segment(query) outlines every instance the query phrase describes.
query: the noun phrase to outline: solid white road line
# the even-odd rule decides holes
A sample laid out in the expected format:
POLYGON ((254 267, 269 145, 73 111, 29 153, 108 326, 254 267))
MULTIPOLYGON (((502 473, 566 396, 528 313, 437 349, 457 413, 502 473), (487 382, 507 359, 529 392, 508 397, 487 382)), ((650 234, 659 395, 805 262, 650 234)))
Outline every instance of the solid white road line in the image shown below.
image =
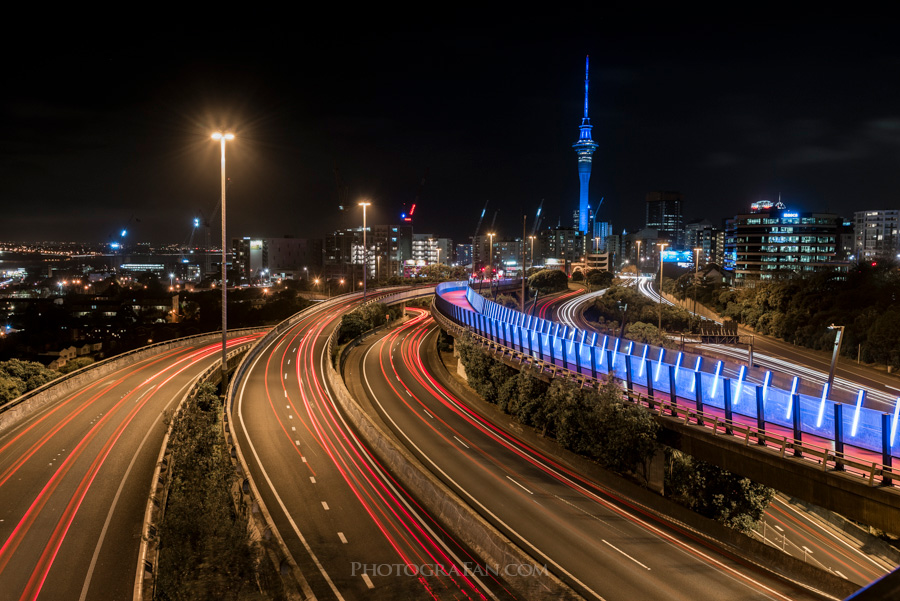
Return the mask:
POLYGON ((634 562, 649 571, 651 568, 642 563, 636 559, 610 543, 604 539, 601 539, 603 543, 604 543, 613 549, 634 562))

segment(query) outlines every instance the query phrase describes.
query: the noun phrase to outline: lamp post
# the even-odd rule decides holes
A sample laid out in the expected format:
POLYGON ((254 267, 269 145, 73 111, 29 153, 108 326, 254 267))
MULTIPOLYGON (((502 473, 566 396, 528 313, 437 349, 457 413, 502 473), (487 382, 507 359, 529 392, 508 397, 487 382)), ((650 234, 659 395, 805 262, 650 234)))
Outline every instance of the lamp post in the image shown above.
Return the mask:
POLYGON ((659 317, 659 322, 658 327, 660 334, 662 331, 661 325, 662 309, 662 292, 663 270, 663 255, 664 249, 669 245, 666 243, 659 243, 660 249, 659 259, 660 263, 659 284, 659 289, 658 293, 659 297, 658 313, 659 317))
POLYGON ((489 247, 489 270, 488 274, 491 282, 493 281, 493 269, 492 265, 493 259, 493 238, 495 234, 492 232, 488 234, 490 240, 489 247))
POLYGON ((530 241, 530 267, 534 268, 534 244, 535 236, 534 235, 530 236, 529 235, 530 241))
POLYGON ((697 295, 697 286, 699 278, 699 263, 701 248, 697 246, 694 250, 696 254, 695 265, 694 292, 693 307, 693 311, 694 317, 696 317, 697 295))
POLYGON ((363 209, 363 301, 366 297, 366 270, 367 264, 366 229, 366 207, 370 205, 370 202, 363 201, 358 203, 363 209))
POLYGON ((636 263, 638 275, 639 277, 641 274, 641 257, 640 250, 641 240, 636 240, 635 243, 637 247, 637 256, 636 263))
POLYGON ((222 390, 225 391, 227 382, 227 247, 226 224, 226 142, 235 139, 234 133, 214 132, 211 138, 220 142, 221 152, 221 225, 222 247, 222 263, 221 267, 222 281, 222 337, 221 360, 222 390))
POLYGON ((835 369, 837 360, 839 355, 845 326, 841 325, 840 326, 832 324, 827 328, 830 330, 837 330, 829 373, 827 384, 829 392, 831 390, 833 383, 835 369))

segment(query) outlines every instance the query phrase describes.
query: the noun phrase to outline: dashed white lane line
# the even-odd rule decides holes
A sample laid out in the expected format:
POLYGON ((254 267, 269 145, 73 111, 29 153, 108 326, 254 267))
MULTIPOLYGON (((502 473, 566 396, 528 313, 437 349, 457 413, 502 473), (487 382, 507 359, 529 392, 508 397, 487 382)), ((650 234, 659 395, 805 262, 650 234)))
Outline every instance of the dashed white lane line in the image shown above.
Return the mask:
POLYGON ((454 438, 462 445, 466 448, 470 448, 469 446, 457 437, 454 434, 454 438))
POLYGON ((342 532, 339 532, 337 533, 339 538, 343 544, 347 544, 348 542, 345 536, 342 532))
POLYGON ((370 589, 374 588, 374 585, 368 575, 364 573, 363 575, 362 573, 362 577, 368 588, 370 589))
POLYGON ((533 492, 531 491, 515 480, 508 476, 506 476, 506 478, 516 485, 529 494, 533 495, 533 492))
POLYGON ((316 482, 316 481, 315 477, 311 476, 310 475, 310 479, 311 483, 315 484, 316 482))
POLYGON ((604 539, 601 539, 603 543, 604 543, 621 554, 634 562, 649 571, 651 568, 642 563, 636 559, 610 543, 604 539))
MULTIPOLYGON (((305 456, 301 456, 302 462, 307 463, 307 460, 305 456)), ((299 441, 297 441, 297 442, 299 446, 299 441)))
POLYGON ((324 509, 324 510, 328 511, 329 509, 329 508, 328 504, 324 501, 321 502, 324 509))

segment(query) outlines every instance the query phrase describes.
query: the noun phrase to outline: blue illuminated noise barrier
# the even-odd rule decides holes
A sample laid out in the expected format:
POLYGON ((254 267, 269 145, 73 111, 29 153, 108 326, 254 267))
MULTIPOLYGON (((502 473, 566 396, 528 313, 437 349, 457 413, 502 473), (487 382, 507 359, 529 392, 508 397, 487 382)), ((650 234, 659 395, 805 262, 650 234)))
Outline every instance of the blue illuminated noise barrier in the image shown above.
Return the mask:
MULTIPOLYGON (((858 394, 849 438, 855 438, 852 444, 875 451, 882 451, 882 445, 888 445, 892 449, 897 442, 896 432, 900 426, 900 398, 898 398, 892 415, 876 421, 870 417, 863 419, 863 414, 882 414, 864 407, 865 391, 861 389, 858 394), (890 420, 890 435, 882 442, 883 430, 886 426, 890 420)), ((520 325, 525 324, 524 329, 547 336, 549 344, 559 343, 564 351, 567 340, 572 340, 572 349, 579 330, 575 330, 570 339, 568 326, 562 330, 563 340, 559 340, 560 324, 530 316, 526 318, 514 310, 505 308, 498 314, 500 319, 520 325)), ((473 292, 471 287, 465 286, 467 299, 472 307, 493 310, 492 306, 496 304, 473 292)), ((828 404, 829 388, 825 386, 819 399, 818 412, 813 422, 819 429, 824 421, 828 404)), ((785 403, 785 419, 790 420, 793 414, 793 404, 797 395, 800 381, 799 377, 795 377, 792 382, 790 394, 785 403)), ((766 371, 760 391, 764 408, 766 406, 773 377, 771 371, 766 371)), ((719 361, 716 366, 711 389, 712 395, 704 398, 714 398, 722 375, 723 362, 719 361)), ((747 373, 746 368, 742 366, 734 396, 734 404, 738 405, 747 373)), ((604 334, 601 346, 598 363, 606 362, 606 350, 610 344, 609 337, 604 334)), ((482 332, 487 331, 474 316, 459 320, 482 332)), ((644 345, 639 374, 643 376, 649 347, 644 345)), ((461 290, 462 286, 454 289, 453 283, 438 285, 438 294, 444 291, 461 290)), ((660 349, 655 379, 659 376, 664 359, 664 350, 660 349)), ((621 340, 615 337, 612 355, 618 354, 621 340)), ((697 357, 693 372, 700 372, 703 358, 697 357)), ((697 377, 691 379, 690 392, 695 393, 697 377)), ((631 340, 626 351, 630 357, 635 343, 631 340)), ((680 352, 675 364, 676 373, 680 367, 681 357, 680 352)), ((586 332, 582 332, 580 343, 582 347, 586 342, 586 332)), ((590 345, 596 348, 597 336, 594 332, 590 345)), ((608 364, 606 372, 613 372, 613 366, 608 364)), ((491 322, 483 322, 489 331, 491 322)), ((454 306, 471 314, 469 310, 454 306)), ((810 432, 820 436, 822 432, 810 432)), ((534 338, 529 336, 529 342, 534 338)))

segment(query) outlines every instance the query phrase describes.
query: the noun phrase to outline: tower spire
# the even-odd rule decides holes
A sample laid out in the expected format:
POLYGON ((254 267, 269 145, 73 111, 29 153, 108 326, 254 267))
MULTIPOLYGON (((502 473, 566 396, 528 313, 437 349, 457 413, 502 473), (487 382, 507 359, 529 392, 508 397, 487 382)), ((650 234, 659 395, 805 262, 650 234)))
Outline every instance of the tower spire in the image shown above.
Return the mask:
POLYGON ((588 109, 589 83, 589 55, 586 55, 585 68, 585 86, 584 109, 584 114, 582 122, 582 125, 589 124, 588 109))
POLYGON ((589 227, 589 185, 592 163, 592 156, 598 145, 591 139, 591 127, 588 115, 589 83, 589 56, 586 56, 585 67, 585 81, 584 114, 579 130, 579 139, 573 146, 578 158, 578 169, 580 185, 579 203, 578 226, 579 231, 587 234, 589 227))

